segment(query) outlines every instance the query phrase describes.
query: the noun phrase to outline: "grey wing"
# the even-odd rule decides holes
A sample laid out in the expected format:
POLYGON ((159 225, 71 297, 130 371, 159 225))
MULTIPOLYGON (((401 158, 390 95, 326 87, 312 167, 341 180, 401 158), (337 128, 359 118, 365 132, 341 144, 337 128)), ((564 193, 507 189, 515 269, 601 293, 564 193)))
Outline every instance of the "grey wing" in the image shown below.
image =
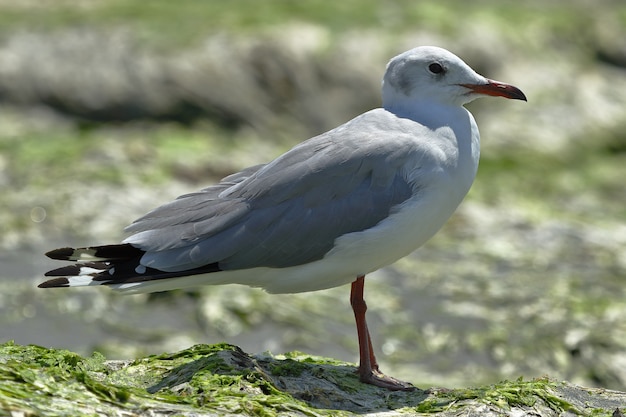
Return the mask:
POLYGON ((149 212, 126 227, 125 231, 135 233, 124 241, 145 250, 160 251, 187 246, 199 237, 196 231, 200 226, 210 221, 215 231, 228 227, 246 205, 239 199, 220 199, 219 194, 225 190, 245 180, 265 165, 257 165, 245 169, 222 179, 218 184, 205 188, 198 192, 182 195, 172 202, 163 205, 149 212))
POLYGON ((297 265, 321 259, 333 246, 336 237, 370 228, 388 216, 392 208, 412 196, 412 187, 402 175, 402 165, 409 150, 396 146, 386 146, 374 140, 349 141, 345 132, 332 131, 303 143, 268 165, 254 167, 224 179, 221 183, 197 193, 186 195, 150 213, 130 226, 128 230, 136 233, 125 241, 147 252, 143 257, 141 264, 166 271, 180 271, 214 263, 222 270, 242 269, 262 266, 279 268, 297 265))

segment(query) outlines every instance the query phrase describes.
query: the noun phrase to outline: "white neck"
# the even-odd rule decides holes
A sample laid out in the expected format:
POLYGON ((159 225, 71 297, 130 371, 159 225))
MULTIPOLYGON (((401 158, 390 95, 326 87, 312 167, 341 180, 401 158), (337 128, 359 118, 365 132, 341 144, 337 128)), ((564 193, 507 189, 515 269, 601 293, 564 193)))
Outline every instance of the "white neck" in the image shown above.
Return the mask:
POLYGON ((398 100, 396 96, 393 104, 384 108, 401 118, 411 120, 429 128, 434 131, 439 131, 440 134, 429 137, 433 141, 442 141, 438 143, 431 142, 431 146, 451 150, 447 155, 451 157, 450 162, 456 169, 459 175, 459 181, 463 183, 463 187, 469 188, 477 170, 480 153, 480 137, 478 128, 472 115, 468 110, 461 106, 446 105, 430 101, 421 101, 413 99, 398 100))

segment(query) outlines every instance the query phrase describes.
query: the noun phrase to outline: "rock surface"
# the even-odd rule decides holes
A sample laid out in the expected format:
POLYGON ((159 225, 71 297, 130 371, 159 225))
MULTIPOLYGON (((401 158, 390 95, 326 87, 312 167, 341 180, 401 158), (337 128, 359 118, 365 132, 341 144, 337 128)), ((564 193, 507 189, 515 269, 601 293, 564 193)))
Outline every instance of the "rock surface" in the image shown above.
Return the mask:
POLYGON ((608 415, 619 416, 626 405, 626 393, 601 389, 591 389, 543 378, 529 381, 507 381, 488 386, 450 390, 439 388, 409 392, 391 392, 358 382, 354 365, 295 352, 277 357, 268 354, 250 355, 233 345, 197 345, 182 351, 125 361, 107 361, 98 353, 86 359, 69 351, 48 349, 35 346, 19 346, 10 342, 0 346, 0 412, 13 416, 35 415, 42 416, 64 415, 155 416, 185 415, 190 416, 315 416, 326 415, 415 416, 430 415, 449 416, 470 415, 493 416, 543 416, 608 415))

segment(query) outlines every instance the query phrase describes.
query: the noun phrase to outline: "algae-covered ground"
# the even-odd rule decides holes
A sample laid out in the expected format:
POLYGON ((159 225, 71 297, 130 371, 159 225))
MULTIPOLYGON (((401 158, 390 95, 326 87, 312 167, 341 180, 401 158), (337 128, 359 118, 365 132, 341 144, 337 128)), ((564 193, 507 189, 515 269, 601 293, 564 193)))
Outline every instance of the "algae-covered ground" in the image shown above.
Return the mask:
POLYGON ((453 51, 484 75, 517 85, 528 95, 528 103, 488 99, 470 104, 482 133, 481 167, 473 189, 454 217, 432 241, 412 255, 368 277, 366 289, 371 330, 383 371, 421 386, 474 387, 523 377, 525 382, 545 376, 589 386, 626 390, 626 186, 626 52, 626 8, 622 1, 543 1, 331 2, 245 1, 216 2, 120 1, 1 2, 0 13, 0 341, 67 349, 85 357, 99 350, 111 359, 128 359, 184 349, 195 344, 227 341, 254 353, 300 351, 355 363, 357 349, 347 287, 300 295, 268 295, 259 290, 229 286, 128 298, 97 288, 46 291, 35 288, 46 270, 59 266, 42 255, 46 251, 59 246, 113 243, 123 238, 123 226, 150 209, 181 194, 197 190, 238 169, 268 161, 300 141, 331 128, 379 104, 380 81, 388 58, 418 44, 437 44, 453 51))
POLYGON ((353 365, 296 352, 276 357, 267 354, 251 356, 233 345, 197 345, 182 351, 145 357, 127 361, 107 361, 100 353, 84 358, 70 351, 6 343, 0 346, 0 415, 32 415, 43 416, 98 415, 116 416, 133 415, 159 416, 174 415, 214 416, 227 415, 250 416, 343 416, 368 414, 385 416, 452 415, 530 415, 554 416, 569 415, 602 416, 617 412, 626 399, 626 394, 583 388, 546 379, 506 381, 486 386, 453 390, 438 388, 408 392, 391 392, 359 382, 353 365))

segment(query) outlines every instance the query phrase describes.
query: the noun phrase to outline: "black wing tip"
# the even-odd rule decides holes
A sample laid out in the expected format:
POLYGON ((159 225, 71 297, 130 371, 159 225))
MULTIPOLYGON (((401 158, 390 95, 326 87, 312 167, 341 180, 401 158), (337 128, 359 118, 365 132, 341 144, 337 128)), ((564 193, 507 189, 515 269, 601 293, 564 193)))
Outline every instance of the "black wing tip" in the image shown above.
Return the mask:
MULTIPOLYGON (((75 264, 77 265, 69 265, 45 272, 44 276, 54 276, 58 277, 63 276, 63 277, 68 276, 74 276, 80 274, 81 265, 75 264)), ((84 266, 89 266, 88 264, 84 266)))
POLYGON ((65 248, 61 248, 55 249, 45 253, 46 256, 52 259, 59 260, 70 260, 70 258, 73 254, 75 252, 75 248, 67 247, 63 247, 65 248))
POLYGON ((44 255, 54 260, 73 261, 79 261, 82 259, 87 260, 95 258, 111 260, 124 260, 143 255, 144 251, 131 245, 126 243, 117 244, 77 248, 67 247, 55 249, 48 252, 44 255))
POLYGON ((65 277, 59 277, 61 278, 56 278, 48 280, 38 285, 38 288, 55 288, 70 287, 69 280, 65 277))

